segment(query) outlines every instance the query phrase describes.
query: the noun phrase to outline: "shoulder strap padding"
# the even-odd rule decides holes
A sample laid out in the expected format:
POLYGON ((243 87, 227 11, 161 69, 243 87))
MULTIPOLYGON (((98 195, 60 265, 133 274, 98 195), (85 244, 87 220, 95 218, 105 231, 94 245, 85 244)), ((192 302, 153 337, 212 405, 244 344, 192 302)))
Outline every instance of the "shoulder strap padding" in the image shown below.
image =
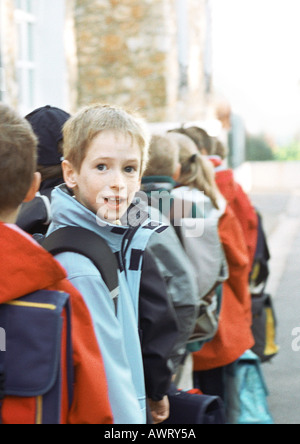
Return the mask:
POLYGON ((64 227, 50 234, 42 243, 43 248, 44 248, 54 256, 64 252, 71 252, 83 255, 91 260, 100 273, 111 294, 111 296, 116 306, 119 292, 118 269, 118 262, 116 257, 108 245, 107 242, 98 235, 90 230, 79 227, 64 227))

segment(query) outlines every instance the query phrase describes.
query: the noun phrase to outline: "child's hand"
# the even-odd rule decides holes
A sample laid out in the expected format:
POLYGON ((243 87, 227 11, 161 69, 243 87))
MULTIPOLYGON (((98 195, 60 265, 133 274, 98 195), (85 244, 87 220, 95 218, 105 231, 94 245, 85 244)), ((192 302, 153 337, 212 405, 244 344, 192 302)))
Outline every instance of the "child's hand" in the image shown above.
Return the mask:
POLYGON ((168 396, 166 396, 160 401, 154 401, 150 399, 149 400, 149 404, 153 421, 154 424, 158 424, 168 419, 170 412, 170 408, 168 396))

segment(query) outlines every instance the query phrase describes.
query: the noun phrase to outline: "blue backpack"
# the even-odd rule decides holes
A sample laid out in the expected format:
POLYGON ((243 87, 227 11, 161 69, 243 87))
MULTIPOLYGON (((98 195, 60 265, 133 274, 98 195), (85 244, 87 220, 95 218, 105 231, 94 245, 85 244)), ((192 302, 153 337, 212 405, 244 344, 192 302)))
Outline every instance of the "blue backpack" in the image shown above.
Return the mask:
POLYGON ((58 291, 41 290, 36 292, 0 305, 0 324, 5 332, 5 346, 0 353, 0 423, 2 423, 2 406, 6 397, 20 398, 20 403, 15 399, 13 412, 6 413, 5 423, 12 424, 60 424, 61 414, 62 377, 67 371, 68 396, 69 406, 72 402, 73 386, 73 368, 70 317, 69 295, 58 291), (29 414, 25 418, 22 409, 22 398, 32 398, 29 414))
POLYGON ((260 358, 249 350, 235 362, 225 368, 225 403, 227 420, 229 424, 256 424, 261 425, 270 424, 274 424, 272 417, 270 413, 267 401, 268 391, 261 369, 260 358))

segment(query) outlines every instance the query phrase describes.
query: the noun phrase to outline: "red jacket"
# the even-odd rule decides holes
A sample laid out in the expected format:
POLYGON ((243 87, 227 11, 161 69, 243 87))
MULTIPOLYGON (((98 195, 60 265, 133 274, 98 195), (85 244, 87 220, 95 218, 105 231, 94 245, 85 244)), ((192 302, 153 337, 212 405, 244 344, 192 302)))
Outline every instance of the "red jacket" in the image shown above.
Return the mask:
POLYGON ((258 218, 255 210, 247 195, 239 184, 235 181, 233 171, 229 169, 225 170, 216 171, 216 180, 219 190, 227 201, 230 207, 239 221, 241 225, 245 238, 248 251, 250 273, 253 263, 256 249, 258 234, 258 218))
MULTIPOLYGON (((97 341, 94 332, 89 312, 80 293, 66 280, 66 273, 55 259, 18 228, 0 223, 0 240, 1 244, 0 265, 1 272, 0 285, 0 303, 7 302, 42 289, 62 291, 70 294, 74 369, 75 373, 74 396, 72 406, 69 412, 66 385, 62 384, 62 407, 61 423, 66 424, 111 424, 113 420, 108 395, 105 371, 97 341)), ((22 398, 6 397, 3 402, 2 413, 3 424, 35 424, 34 412, 34 404, 36 400, 32 398, 22 398)))
POLYGON ((251 297, 248 284, 249 268, 249 261, 245 242, 242 230, 238 221, 231 209, 227 205, 227 208, 219 223, 219 232, 221 241, 223 245, 229 268, 229 278, 223 286, 223 293, 218 332, 212 341, 207 343, 200 351, 193 354, 194 360, 194 370, 199 371, 208 370, 224 366, 234 362, 247 350, 252 348, 254 344, 251 328, 252 321, 251 306, 251 297))

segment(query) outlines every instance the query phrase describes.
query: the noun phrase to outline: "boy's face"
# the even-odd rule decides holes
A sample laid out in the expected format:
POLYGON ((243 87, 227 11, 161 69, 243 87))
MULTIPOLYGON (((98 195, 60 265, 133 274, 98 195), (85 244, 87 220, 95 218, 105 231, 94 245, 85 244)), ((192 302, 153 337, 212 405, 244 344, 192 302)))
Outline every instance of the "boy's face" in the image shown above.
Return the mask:
POLYGON ((75 171, 71 164, 67 161, 64 162, 64 166, 65 180, 68 186, 73 189, 76 199, 103 220, 113 223, 120 219, 126 212, 134 197, 136 192, 140 189, 141 154, 141 150, 136 141, 129 135, 118 134, 111 131, 103 131, 93 139, 87 151, 87 154, 83 162, 79 173, 75 171))

